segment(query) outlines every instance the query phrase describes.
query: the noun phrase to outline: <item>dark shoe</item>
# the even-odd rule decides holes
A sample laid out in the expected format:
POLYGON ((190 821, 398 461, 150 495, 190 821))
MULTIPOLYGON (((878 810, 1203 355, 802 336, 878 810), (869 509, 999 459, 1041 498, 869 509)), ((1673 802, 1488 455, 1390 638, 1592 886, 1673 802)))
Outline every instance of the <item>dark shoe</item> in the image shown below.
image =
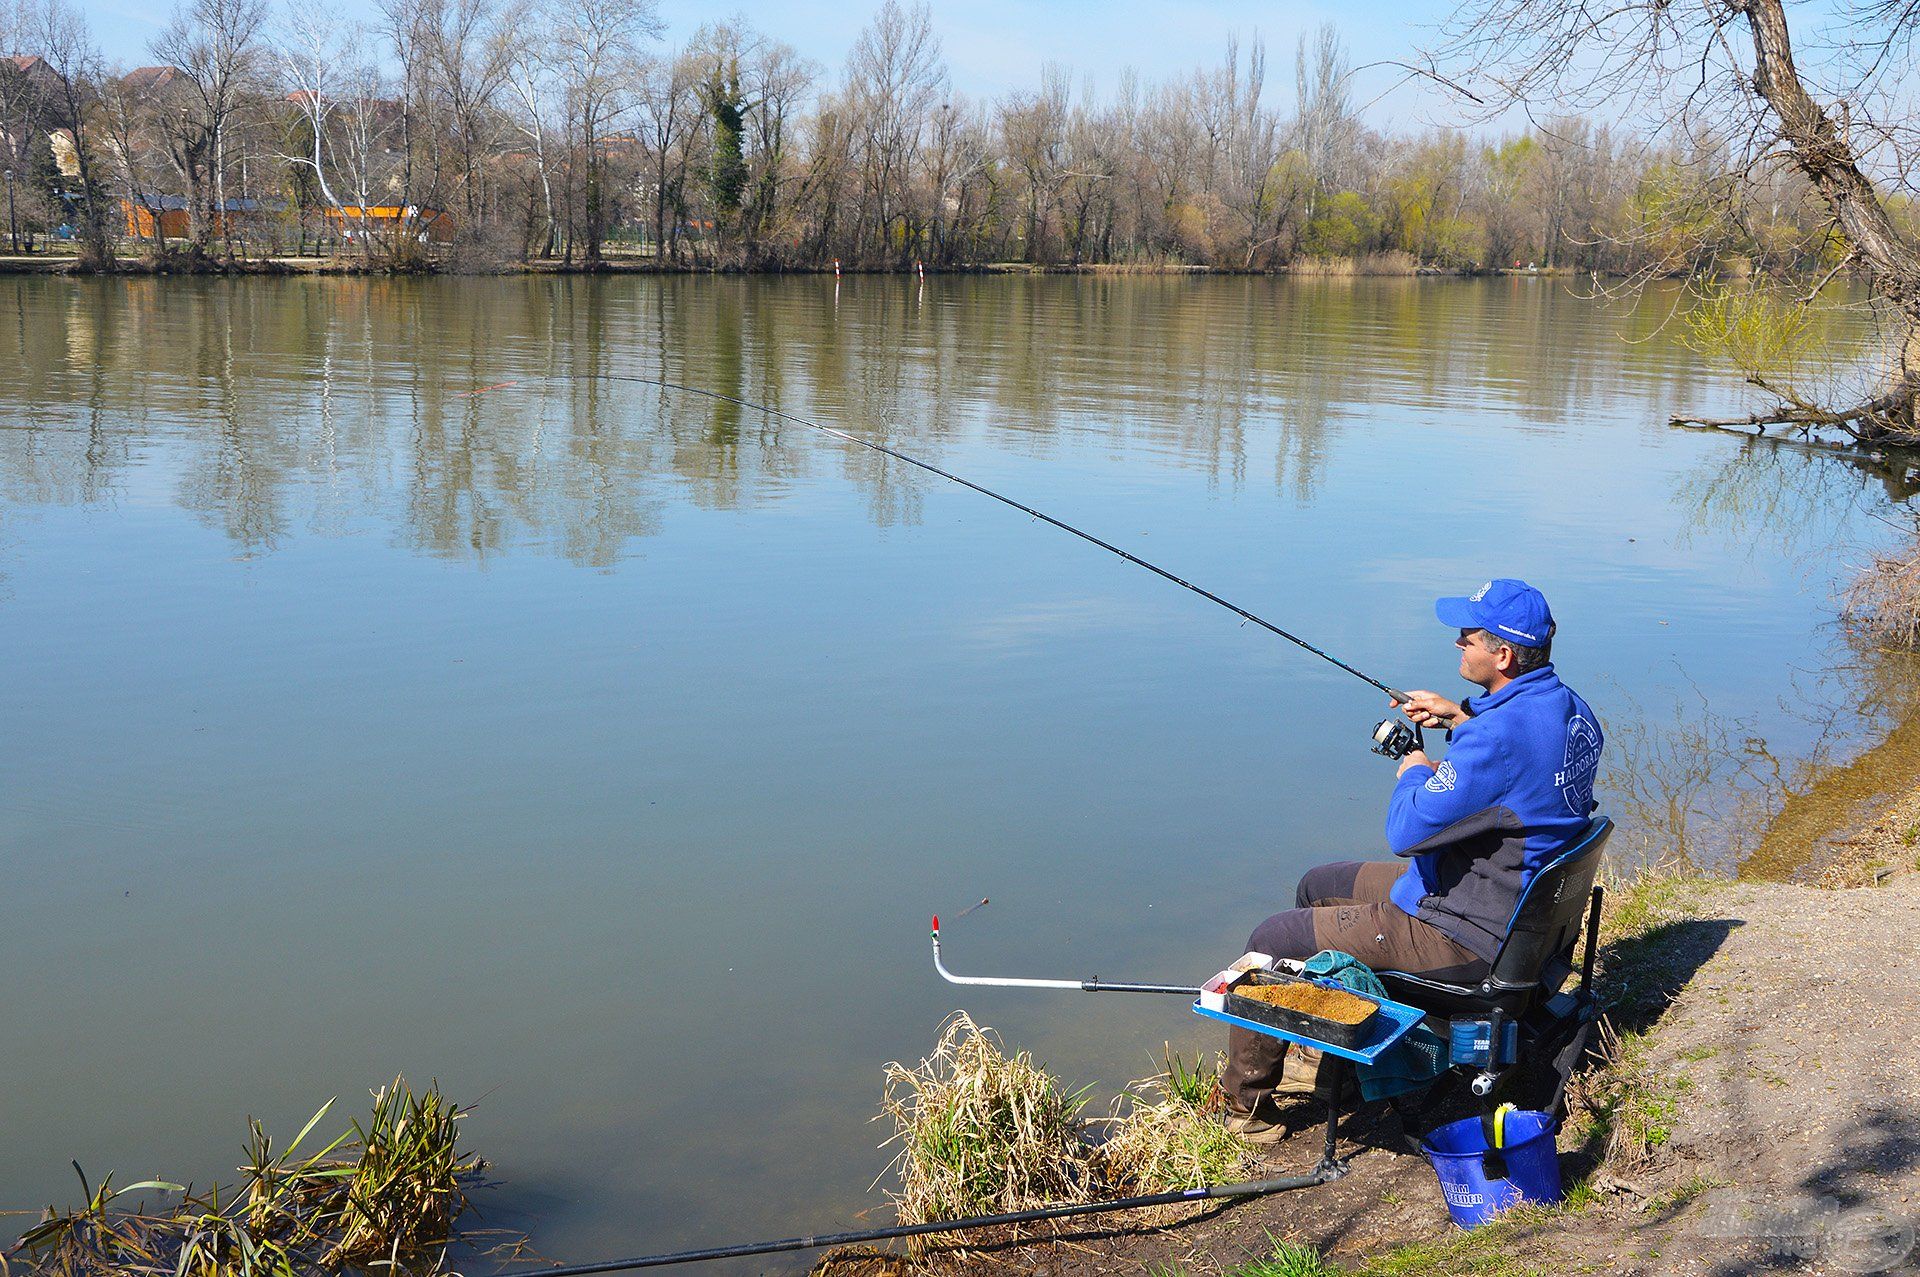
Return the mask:
POLYGON ((1240 1112, 1229 1106, 1223 1113, 1222 1124, 1227 1133, 1250 1143, 1261 1145, 1275 1144, 1284 1140, 1292 1129, 1283 1116, 1265 1106, 1261 1112, 1250 1113, 1240 1112))

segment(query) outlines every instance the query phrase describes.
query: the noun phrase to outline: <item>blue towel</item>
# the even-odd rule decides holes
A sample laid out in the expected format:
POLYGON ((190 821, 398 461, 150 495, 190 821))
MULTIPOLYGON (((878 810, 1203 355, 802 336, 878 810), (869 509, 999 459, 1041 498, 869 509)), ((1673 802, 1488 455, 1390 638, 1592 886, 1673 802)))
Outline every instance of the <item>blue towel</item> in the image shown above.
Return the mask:
MULTIPOLYGON (((1363 1100, 1373 1101, 1421 1089, 1441 1074, 1448 1065, 1450 1050, 1447 1042, 1420 1023, 1369 1065, 1355 1066, 1363 1100)), ((1344 951, 1323 950, 1304 963, 1303 974, 1332 980, 1358 994, 1386 999, 1386 988, 1369 967, 1344 951)))

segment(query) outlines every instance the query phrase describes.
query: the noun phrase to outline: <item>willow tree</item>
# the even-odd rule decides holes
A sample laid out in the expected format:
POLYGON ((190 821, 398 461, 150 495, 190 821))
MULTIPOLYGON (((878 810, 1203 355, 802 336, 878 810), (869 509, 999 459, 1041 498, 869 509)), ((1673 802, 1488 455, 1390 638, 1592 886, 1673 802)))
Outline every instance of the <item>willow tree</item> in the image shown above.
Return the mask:
MULTIPOLYGON (((1920 35, 1920 4, 1909 0, 1840 0, 1821 11, 1823 27, 1806 41, 1813 54, 1798 58, 1784 0, 1623 0, 1604 6, 1567 5, 1558 0, 1469 0, 1456 15, 1447 53, 1471 78, 1491 87, 1488 102, 1638 109, 1681 136, 1711 137, 1730 182, 1711 188, 1723 211, 1739 219, 1745 194, 1777 187, 1782 169, 1796 173, 1827 216, 1834 247, 1827 279, 1845 267, 1864 279, 1891 341, 1874 391, 1849 402, 1828 402, 1751 376, 1776 402, 1737 420, 1697 419, 1707 425, 1835 427, 1864 443, 1920 442, 1920 245, 1911 203, 1920 132, 1915 105, 1915 38, 1920 35)), ((1800 301, 1809 306, 1827 281, 1822 278, 1800 301)))

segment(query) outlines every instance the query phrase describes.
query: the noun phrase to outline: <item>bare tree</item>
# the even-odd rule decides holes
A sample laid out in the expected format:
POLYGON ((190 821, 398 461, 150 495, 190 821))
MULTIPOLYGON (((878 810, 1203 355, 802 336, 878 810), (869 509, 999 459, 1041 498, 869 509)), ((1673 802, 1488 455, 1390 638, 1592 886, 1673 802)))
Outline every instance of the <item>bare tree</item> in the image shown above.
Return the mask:
POLYGON ((1036 93, 1015 92, 1003 100, 998 110, 998 129, 1005 157, 1020 175, 1025 207, 1025 258, 1032 263, 1048 261, 1046 236, 1054 204, 1066 172, 1069 115, 1065 71, 1055 63, 1043 68, 1041 89, 1036 93))
POLYGON ((743 228, 759 253, 766 239, 775 233, 783 210, 783 192, 793 179, 790 170, 790 136, 794 120, 819 74, 818 65, 799 56, 789 44, 764 38, 757 42, 745 70, 745 92, 754 105, 749 118, 751 143, 748 149, 748 197, 743 228))
POLYGON ((11 252, 21 252, 19 212, 20 196, 16 186, 24 182, 35 145, 45 136, 48 111, 57 91, 50 68, 46 68, 30 45, 38 43, 29 33, 28 13, 22 5, 0 5, 0 165, 4 165, 7 230, 11 252))
POLYGON ((104 80, 97 117, 105 147, 120 178, 123 196, 130 208, 139 208, 144 214, 144 226, 155 256, 165 253, 166 237, 161 175, 169 162, 166 142, 150 97, 120 74, 104 80))
POLYGON ((1239 69, 1238 42, 1230 40, 1225 65, 1228 134, 1222 190, 1223 201, 1236 216, 1245 245, 1240 265, 1250 269, 1263 251, 1273 261, 1273 247, 1281 234, 1284 212, 1280 198, 1281 129, 1277 113, 1264 102, 1266 61, 1264 44, 1257 35, 1250 42, 1244 74, 1239 69))
MULTIPOLYGON (((442 199, 442 148, 434 144, 438 113, 433 98, 433 0, 378 0, 385 34, 399 73, 394 128, 397 135, 399 162, 395 187, 402 216, 393 226, 390 253, 414 253, 419 245, 416 219, 424 215, 420 210, 438 208, 442 199)), ((359 230, 363 237, 375 233, 364 221, 359 230)))
POLYGON ((288 8, 285 29, 273 52, 282 76, 291 89, 288 97, 300 113, 310 137, 310 146, 300 154, 283 154, 284 161, 309 170, 328 209, 340 208, 327 176, 329 128, 346 51, 358 43, 363 33, 342 21, 337 12, 321 4, 310 7, 295 4, 288 8))
MULTIPOLYGON (((384 186, 401 187, 405 178, 395 168, 404 168, 406 161, 398 137, 405 106, 383 98, 384 85, 379 70, 368 60, 349 66, 342 75, 340 100, 333 114, 336 137, 334 152, 355 215, 350 229, 365 261, 371 261, 375 247, 376 221, 371 210, 379 201, 376 192, 384 186)), ((343 235, 349 233, 349 219, 342 215, 337 222, 343 235)))
POLYGON ((203 191, 190 213, 195 250, 205 252, 217 225, 229 255, 232 251, 232 219, 227 198, 228 161, 236 115, 251 78, 259 73, 262 51, 260 37, 267 16, 264 0, 188 0, 150 46, 155 57, 182 72, 197 115, 195 123, 204 135, 209 150, 210 204, 203 191))
POLYGON ((896 237, 900 246, 893 259, 905 261, 913 235, 893 236, 894 223, 908 214, 911 186, 928 118, 946 90, 947 76, 928 6, 923 2, 904 9, 897 0, 883 0, 882 6, 858 38, 848 60, 846 97, 856 149, 854 159, 862 178, 863 218, 869 218, 880 255, 887 256, 896 237))
POLYGON ((1483 95, 1497 104, 1549 102, 1578 109, 1629 105, 1651 113, 1667 128, 1721 140, 1739 193, 1788 165, 1807 180, 1894 331, 1885 385, 1876 392, 1852 403, 1817 403, 1795 394, 1776 394, 1777 403, 1738 421, 1705 424, 1832 426, 1863 442, 1920 440, 1915 404, 1920 394, 1920 242, 1889 206, 1892 191, 1913 191, 1916 134, 1910 118, 1914 39, 1920 35, 1920 4, 1870 4, 1844 10, 1841 37, 1821 54, 1817 84, 1798 63, 1783 0, 1707 0, 1681 7, 1662 0, 1630 0, 1600 11, 1541 0, 1472 0, 1458 11, 1446 56, 1465 66, 1465 76, 1494 86, 1483 95))
POLYGON ((1190 83, 1162 84, 1142 108, 1136 133, 1142 173, 1142 247, 1178 254, 1206 254, 1201 213, 1197 205, 1199 157, 1204 147, 1203 132, 1193 104, 1190 83))
POLYGON ((1504 138, 1481 151, 1479 194, 1488 255, 1493 265, 1520 264, 1519 258, 1528 255, 1528 233, 1536 222, 1525 196, 1536 188, 1541 148, 1531 135, 1504 138))
POLYGON ((513 124, 526 137, 533 154, 545 221, 543 232, 536 238, 538 256, 550 257, 557 248, 560 221, 554 193, 552 159, 549 153, 549 139, 557 133, 552 119, 560 112, 559 91, 551 63, 545 52, 550 44, 541 12, 524 4, 509 11, 501 26, 510 34, 506 79, 519 108, 513 124))
POLYGON ((600 263, 607 222, 608 196, 605 179, 605 136, 631 105, 645 63, 641 43, 657 38, 663 27, 652 0, 554 0, 548 10, 548 21, 571 118, 576 122, 583 165, 585 257, 590 266, 600 263))
POLYGON ((1070 261, 1077 266, 1094 255, 1094 244, 1108 242, 1113 221, 1116 179, 1123 159, 1115 145, 1110 115, 1092 103, 1093 94, 1090 86, 1072 113, 1066 137, 1067 167, 1060 196, 1064 235, 1070 261))
POLYGON ((487 203, 482 183, 482 156, 491 146, 494 122, 493 101, 505 83, 511 63, 511 36, 507 27, 497 22, 493 0, 426 0, 422 28, 435 87, 446 106, 452 139, 460 157, 460 185, 467 226, 477 228, 487 203))
POLYGON ((1301 36, 1296 51, 1296 85, 1297 109, 1294 124, 1294 143, 1303 155, 1310 183, 1306 200, 1305 217, 1312 220, 1320 197, 1341 187, 1360 126, 1351 104, 1350 67, 1336 29, 1329 23, 1317 31, 1310 54, 1307 37, 1301 36))
POLYGON ((41 0, 26 11, 29 28, 43 50, 42 56, 55 77, 48 83, 53 97, 52 121, 65 128, 70 138, 78 189, 69 192, 74 202, 81 242, 81 265, 95 270, 111 265, 112 253, 106 210, 96 171, 94 142, 90 132, 90 121, 104 74, 101 56, 83 15, 60 0, 41 0))
POLYGON ((646 69, 639 105, 639 130, 648 159, 654 247, 657 261, 669 260, 677 249, 678 230, 685 201, 685 177, 688 166, 688 141, 696 122, 702 68, 697 58, 684 52, 651 63, 646 69))

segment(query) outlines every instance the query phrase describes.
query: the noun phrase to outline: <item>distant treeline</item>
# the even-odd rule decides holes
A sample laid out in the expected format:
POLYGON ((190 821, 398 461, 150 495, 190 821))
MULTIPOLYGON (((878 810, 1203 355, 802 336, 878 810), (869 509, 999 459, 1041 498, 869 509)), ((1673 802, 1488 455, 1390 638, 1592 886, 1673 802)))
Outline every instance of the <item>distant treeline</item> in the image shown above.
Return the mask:
POLYGON ((380 268, 552 261, 590 266, 616 259, 698 269, 945 268, 992 262, 1275 270, 1372 259, 1388 268, 1462 270, 1531 265, 1607 273, 1699 271, 1737 259, 1791 271, 1830 256, 1826 221, 1792 172, 1736 183, 1712 147, 1683 138, 1652 141, 1572 117, 1546 120, 1522 134, 1483 139, 1461 131, 1383 133, 1359 119, 1347 57, 1330 27, 1296 47, 1289 94, 1275 85, 1261 41, 1228 41, 1221 62, 1157 84, 1126 73, 1104 94, 1051 67, 1034 87, 982 101, 952 91, 927 9, 885 0, 836 73, 737 23, 703 26, 682 48, 667 48, 653 0, 379 0, 381 19, 365 27, 296 0, 275 13, 261 0, 188 0, 150 47, 155 66, 108 70, 68 0, 26 0, 0 23, 0 127, 9 176, 10 235, 16 248, 71 237, 85 258, 140 257, 190 265, 319 252, 380 268))

